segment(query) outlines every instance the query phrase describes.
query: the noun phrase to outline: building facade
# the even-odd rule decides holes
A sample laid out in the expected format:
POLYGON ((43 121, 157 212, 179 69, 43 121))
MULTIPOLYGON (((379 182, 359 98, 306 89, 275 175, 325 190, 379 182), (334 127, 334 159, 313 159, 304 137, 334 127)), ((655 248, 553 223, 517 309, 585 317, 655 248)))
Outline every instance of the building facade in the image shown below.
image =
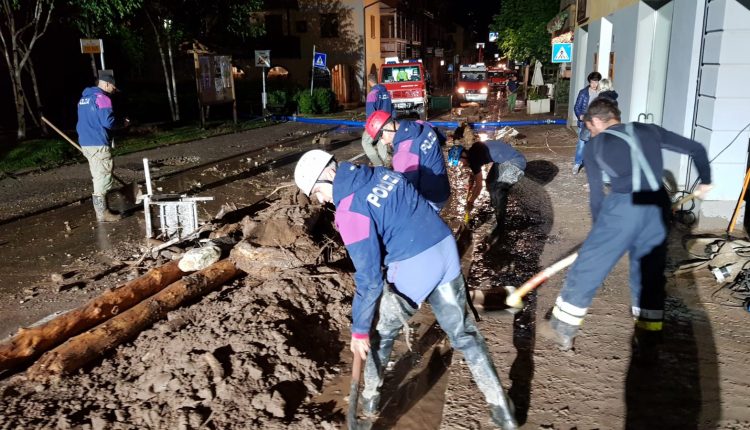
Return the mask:
POLYGON ((288 72, 288 79, 299 85, 309 85, 313 50, 327 54, 327 69, 316 71, 316 76, 327 73, 330 85, 342 105, 356 105, 364 101, 367 74, 376 73, 387 57, 396 57, 403 59, 420 58, 433 79, 433 84, 442 80, 449 61, 440 61, 451 58, 456 54, 454 39, 455 33, 461 30, 430 10, 431 2, 424 0, 335 0, 323 2, 316 0, 270 0, 265 2, 263 13, 266 35, 255 42, 256 49, 270 49, 272 65, 281 67, 288 72))
MULTIPOLYGON (((699 208, 699 226, 706 228, 725 227, 741 192, 748 167, 748 154, 750 119, 750 89, 741 78, 750 75, 750 2, 746 0, 614 0, 605 2, 593 0, 576 0, 574 46, 571 83, 569 119, 575 121, 572 109, 578 89, 586 86, 586 76, 592 71, 598 71, 605 77, 612 79, 620 96, 618 100, 624 120, 654 123, 704 144, 712 161, 714 189, 699 208)), ((665 168, 674 178, 679 190, 689 189, 698 176, 688 157, 665 151, 665 168)), ((568 6, 571 0, 566 0, 561 3, 568 6)))

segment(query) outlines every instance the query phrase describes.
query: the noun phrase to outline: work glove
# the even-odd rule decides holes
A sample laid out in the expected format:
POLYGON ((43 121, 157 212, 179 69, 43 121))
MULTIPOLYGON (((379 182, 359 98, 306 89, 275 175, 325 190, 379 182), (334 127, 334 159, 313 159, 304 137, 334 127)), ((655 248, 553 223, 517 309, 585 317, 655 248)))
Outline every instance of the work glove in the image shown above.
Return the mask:
POLYGON ((351 340, 350 349, 353 354, 359 354, 362 360, 366 360, 367 355, 369 351, 370 347, 369 337, 361 338, 357 338, 352 336, 351 340))

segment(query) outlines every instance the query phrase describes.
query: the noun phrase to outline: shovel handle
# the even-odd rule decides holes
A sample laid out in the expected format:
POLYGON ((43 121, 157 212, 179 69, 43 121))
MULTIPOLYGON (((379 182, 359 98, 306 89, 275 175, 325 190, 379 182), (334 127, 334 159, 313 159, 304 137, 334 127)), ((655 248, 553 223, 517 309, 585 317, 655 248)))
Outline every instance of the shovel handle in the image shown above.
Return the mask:
MULTIPOLYGON (((42 115, 41 119, 69 143, 77 149, 83 154, 82 148, 74 141, 62 131, 53 124, 47 119, 42 115)), ((112 171, 112 177, 123 185, 125 186, 129 185, 126 182, 117 176, 112 171)))
POLYGON ((576 252, 546 268, 532 277, 512 293, 506 298, 506 304, 512 307, 516 307, 515 304, 520 303, 521 299, 548 279, 560 271, 571 265, 578 258, 578 253, 576 252))
POLYGON ((42 115, 41 119, 68 142, 82 153, 83 153, 82 148, 62 131, 53 124, 47 119, 43 116, 42 115))
POLYGON ((350 388, 348 411, 347 415, 348 429, 359 429, 359 423, 357 417, 357 410, 359 394, 359 383, 362 365, 362 360, 358 353, 354 352, 353 357, 352 374, 350 388))

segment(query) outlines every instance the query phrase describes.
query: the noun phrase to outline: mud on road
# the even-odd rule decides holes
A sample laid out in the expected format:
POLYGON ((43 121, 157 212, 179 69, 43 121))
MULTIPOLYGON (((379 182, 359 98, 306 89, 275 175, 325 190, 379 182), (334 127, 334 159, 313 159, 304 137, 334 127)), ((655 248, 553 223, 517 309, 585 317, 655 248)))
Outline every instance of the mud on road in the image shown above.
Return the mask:
MULTIPOLYGON (((221 231, 287 254, 289 259, 318 262, 266 272, 262 280, 248 275, 171 314, 128 344, 117 348, 95 365, 54 383, 27 381, 22 372, 0 380, 0 428, 180 429, 207 428, 342 428, 349 373, 348 332, 352 290, 351 268, 331 224, 331 213, 323 210, 315 227, 305 226, 300 217, 307 210, 304 202, 286 191, 245 225, 274 226, 255 231, 232 226, 231 214, 221 231)), ((664 353, 658 367, 636 367, 630 360, 630 321, 627 263, 624 259, 606 281, 592 307, 573 354, 563 354, 536 337, 536 324, 544 319, 564 279, 558 275, 532 295, 521 314, 483 314, 479 324, 523 428, 564 429, 750 429, 750 372, 744 362, 749 351, 746 312, 712 304, 712 280, 702 274, 670 278, 664 353)), ((485 240, 495 224, 485 195, 479 198, 466 270, 469 286, 483 289, 521 283, 533 273, 565 255, 586 236, 590 223, 585 177, 569 172, 575 136, 561 127, 526 127, 520 148, 530 161, 526 176, 511 192, 505 237, 494 244, 485 240)), ((426 306, 410 323, 417 340, 411 352, 400 336, 383 387, 385 407, 373 428, 424 429, 492 429, 485 405, 460 355, 452 352, 426 306)), ((280 168, 243 183, 268 189, 289 180, 289 168, 280 168)), ((456 192, 445 217, 455 227, 461 202, 461 178, 453 178, 456 192)), ((123 243, 111 250, 111 257, 126 261, 138 248, 123 243)), ((359 154, 358 141, 336 150, 339 160, 359 154)), ((122 272, 102 276, 100 289, 117 284, 122 272)), ((55 294, 43 294, 45 300, 56 301, 55 294)), ((675 229, 675 237, 687 231, 675 229)))

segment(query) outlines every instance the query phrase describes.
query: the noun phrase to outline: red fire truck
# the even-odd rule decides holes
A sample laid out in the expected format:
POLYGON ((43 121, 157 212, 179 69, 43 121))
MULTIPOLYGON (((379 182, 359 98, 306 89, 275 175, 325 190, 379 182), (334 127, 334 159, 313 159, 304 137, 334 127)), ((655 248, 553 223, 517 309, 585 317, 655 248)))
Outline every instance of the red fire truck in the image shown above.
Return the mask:
POLYGON ((491 67, 487 69, 488 77, 488 81, 490 89, 494 91, 499 91, 503 92, 505 91, 510 74, 505 67, 491 67))
POLYGON ((459 68, 459 73, 455 91, 458 101, 477 102, 481 104, 485 104, 487 100, 489 89, 489 85, 487 79, 487 67, 482 63, 476 63, 478 64, 462 65, 459 68))
POLYGON ((400 114, 405 113, 415 113, 419 115, 420 119, 427 120, 428 94, 424 70, 421 62, 406 62, 404 63, 387 63, 381 66, 380 82, 386 87, 391 96, 394 109, 400 114))

